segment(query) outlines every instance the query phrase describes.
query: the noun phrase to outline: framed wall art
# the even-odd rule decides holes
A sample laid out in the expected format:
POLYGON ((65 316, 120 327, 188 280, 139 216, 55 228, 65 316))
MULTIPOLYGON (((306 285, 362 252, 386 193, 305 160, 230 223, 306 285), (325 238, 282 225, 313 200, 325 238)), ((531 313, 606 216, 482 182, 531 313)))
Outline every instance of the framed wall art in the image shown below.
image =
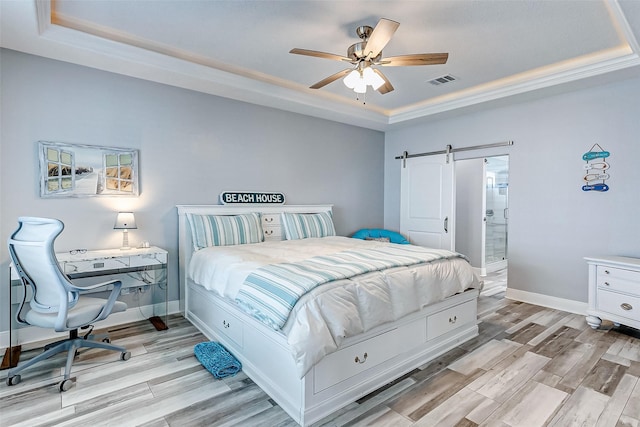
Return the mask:
POLYGON ((40 176, 40 197, 45 198, 107 196, 139 196, 138 173, 138 150, 132 149, 54 142, 38 141, 40 176))

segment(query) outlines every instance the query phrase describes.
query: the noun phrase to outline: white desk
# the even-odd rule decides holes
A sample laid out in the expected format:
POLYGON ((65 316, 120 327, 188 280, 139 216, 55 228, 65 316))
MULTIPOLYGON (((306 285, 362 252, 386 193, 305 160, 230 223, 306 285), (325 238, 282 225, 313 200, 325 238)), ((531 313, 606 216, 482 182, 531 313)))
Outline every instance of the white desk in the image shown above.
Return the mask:
MULTIPOLYGON (((81 286, 82 279, 102 276, 125 275, 133 279, 123 283, 121 291, 122 295, 139 292, 152 292, 153 315, 149 320, 159 330, 168 329, 168 277, 167 273, 168 255, 167 251, 158 247, 149 248, 134 248, 127 250, 118 249, 75 251, 56 253, 56 257, 63 271, 77 286, 81 286)), ((9 309, 9 346, 2 364, 3 370, 7 365, 16 366, 19 357, 20 346, 14 346, 12 340, 13 310, 9 309)), ((10 305, 21 302, 23 289, 22 284, 14 269, 10 266, 10 305)))
POLYGON ((121 294, 135 293, 139 290, 145 291, 151 289, 156 294, 162 295, 159 302, 153 301, 153 316, 150 320, 158 330, 167 329, 168 299, 167 272, 168 252, 158 247, 134 248, 126 250, 116 249, 81 251, 72 251, 55 254, 64 273, 72 280, 102 276, 133 273, 139 276, 133 284, 123 283, 121 294))

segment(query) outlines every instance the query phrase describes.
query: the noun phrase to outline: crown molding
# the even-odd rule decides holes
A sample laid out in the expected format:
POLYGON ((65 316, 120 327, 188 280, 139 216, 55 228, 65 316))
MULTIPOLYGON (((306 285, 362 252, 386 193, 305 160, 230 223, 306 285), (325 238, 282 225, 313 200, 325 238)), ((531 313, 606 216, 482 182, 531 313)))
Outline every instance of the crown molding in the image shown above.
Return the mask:
POLYGON ((143 39, 61 15, 52 10, 50 0, 36 0, 19 2, 0 2, 3 24, 13 22, 9 32, 4 30, 1 39, 2 47, 159 83, 183 88, 240 101, 381 131, 430 116, 596 76, 627 68, 640 66, 639 45, 627 20, 617 1, 606 1, 613 24, 624 43, 617 48, 579 58, 428 100, 424 102, 393 110, 387 110, 323 91, 315 91, 301 85, 256 72, 220 63, 199 55, 143 39))
POLYGON ((522 76, 514 83, 512 78, 499 81, 493 84, 474 88, 454 94, 453 99, 434 99, 424 104, 410 107, 404 110, 394 110, 389 117, 389 124, 394 125, 424 117, 467 107, 474 105, 535 91, 608 73, 640 65, 640 56, 636 53, 632 53, 628 48, 621 48, 619 54, 612 57, 607 53, 608 59, 602 59, 587 65, 579 66, 557 66, 538 73, 532 72, 522 76), (541 74, 540 76, 532 77, 536 74, 541 74))

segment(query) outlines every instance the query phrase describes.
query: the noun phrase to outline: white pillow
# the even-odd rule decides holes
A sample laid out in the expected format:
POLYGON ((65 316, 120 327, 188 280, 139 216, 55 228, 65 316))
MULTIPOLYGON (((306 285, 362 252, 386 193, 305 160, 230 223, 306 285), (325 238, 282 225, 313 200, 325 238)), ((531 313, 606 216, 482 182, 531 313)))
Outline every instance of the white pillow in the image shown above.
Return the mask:
POLYGON ((208 215, 186 214, 189 222, 191 231, 194 248, 196 250, 212 246, 221 246, 254 243, 258 243, 263 241, 263 232, 259 213, 248 213, 250 214, 228 215, 208 215))
POLYGON ((282 212, 282 225, 287 240, 292 240, 316 237, 336 236, 334 224, 333 224, 331 211, 311 214, 292 213, 282 212))

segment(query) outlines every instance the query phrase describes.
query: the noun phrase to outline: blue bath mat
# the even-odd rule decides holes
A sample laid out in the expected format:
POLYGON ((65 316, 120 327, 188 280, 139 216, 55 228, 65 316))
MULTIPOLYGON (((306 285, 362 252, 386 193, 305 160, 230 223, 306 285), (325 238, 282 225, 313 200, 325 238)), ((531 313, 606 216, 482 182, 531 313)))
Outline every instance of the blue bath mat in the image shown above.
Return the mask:
POLYGON ((242 368, 241 363, 229 352, 220 344, 216 342, 203 342, 195 345, 194 349, 194 353, 196 357, 207 370, 213 374, 215 378, 219 379, 237 374, 242 368))

